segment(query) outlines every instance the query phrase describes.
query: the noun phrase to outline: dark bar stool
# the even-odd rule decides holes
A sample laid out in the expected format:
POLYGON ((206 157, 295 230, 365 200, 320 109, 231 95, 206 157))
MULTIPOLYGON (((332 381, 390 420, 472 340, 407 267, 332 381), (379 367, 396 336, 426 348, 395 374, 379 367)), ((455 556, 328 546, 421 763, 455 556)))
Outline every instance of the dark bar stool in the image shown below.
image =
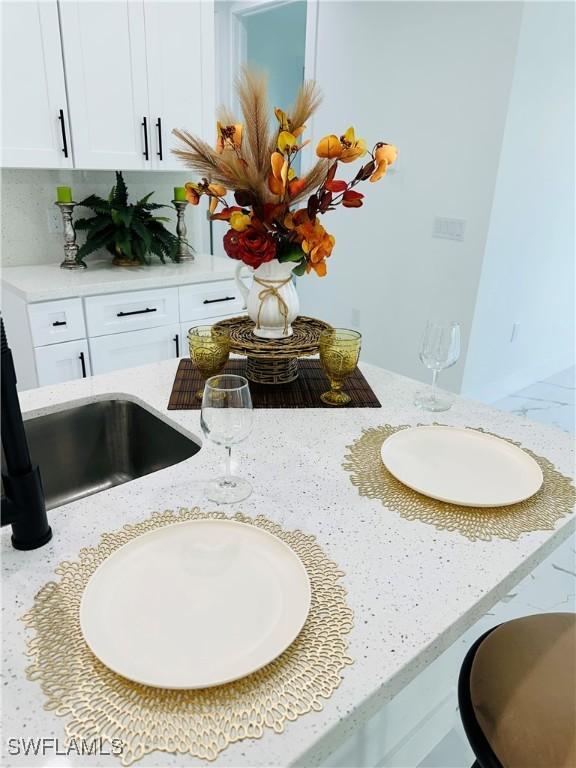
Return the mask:
POLYGON ((473 768, 576 768, 576 615, 571 613, 552 613, 529 616, 504 623, 488 631, 475 642, 465 657, 459 676, 458 691, 460 713, 466 735, 476 758, 473 768))

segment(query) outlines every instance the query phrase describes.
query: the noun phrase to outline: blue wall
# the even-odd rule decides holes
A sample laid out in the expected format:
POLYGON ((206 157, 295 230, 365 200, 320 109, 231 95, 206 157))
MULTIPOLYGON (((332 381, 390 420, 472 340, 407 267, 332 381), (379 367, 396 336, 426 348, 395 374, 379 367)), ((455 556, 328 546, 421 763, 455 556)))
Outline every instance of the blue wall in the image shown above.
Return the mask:
POLYGON ((297 1, 247 17, 245 23, 247 34, 247 61, 249 65, 268 74, 269 95, 272 108, 279 107, 287 110, 293 102, 297 91, 303 79, 305 52, 306 20, 306 1, 297 1))

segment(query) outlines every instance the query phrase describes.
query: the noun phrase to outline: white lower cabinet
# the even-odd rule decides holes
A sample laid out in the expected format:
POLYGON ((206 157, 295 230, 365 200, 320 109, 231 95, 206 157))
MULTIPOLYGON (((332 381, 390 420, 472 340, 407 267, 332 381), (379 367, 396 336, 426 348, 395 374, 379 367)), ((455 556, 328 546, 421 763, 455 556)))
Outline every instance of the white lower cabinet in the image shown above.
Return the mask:
POLYGON ((2 290, 2 311, 13 349, 19 389, 24 390, 171 359, 189 356, 187 335, 191 327, 204 324, 211 325, 219 321, 243 313, 244 307, 234 282, 227 277, 225 279, 140 290, 138 278, 134 290, 83 297, 76 296, 30 303, 10 290, 2 290))
POLYGON ((86 339, 81 340, 59 343, 47 346, 35 348, 36 367, 39 386, 53 385, 92 375, 88 345, 86 339))
POLYGON ((120 369, 134 367, 160 361, 179 356, 180 352, 180 324, 172 324, 171 325, 92 338, 89 341, 93 375, 105 373, 120 369))

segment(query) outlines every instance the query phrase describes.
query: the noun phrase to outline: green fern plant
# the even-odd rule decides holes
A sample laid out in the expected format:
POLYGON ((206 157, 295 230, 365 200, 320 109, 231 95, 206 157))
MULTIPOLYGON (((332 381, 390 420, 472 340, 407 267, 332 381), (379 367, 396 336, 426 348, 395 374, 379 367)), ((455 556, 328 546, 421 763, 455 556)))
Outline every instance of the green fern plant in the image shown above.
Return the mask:
POLYGON ((128 202, 128 191, 121 172, 116 172, 116 182, 106 201, 96 195, 90 195, 77 205, 93 210, 94 217, 80 219, 73 224, 77 230, 86 231, 87 235, 85 243, 79 248, 76 261, 83 264, 86 257, 97 250, 106 249, 113 255, 116 263, 148 264, 150 254, 157 255, 164 264, 167 259, 176 260, 178 242, 178 238, 166 229, 163 222, 170 221, 167 217, 157 216, 152 212, 168 206, 148 202, 153 192, 133 204, 128 202))

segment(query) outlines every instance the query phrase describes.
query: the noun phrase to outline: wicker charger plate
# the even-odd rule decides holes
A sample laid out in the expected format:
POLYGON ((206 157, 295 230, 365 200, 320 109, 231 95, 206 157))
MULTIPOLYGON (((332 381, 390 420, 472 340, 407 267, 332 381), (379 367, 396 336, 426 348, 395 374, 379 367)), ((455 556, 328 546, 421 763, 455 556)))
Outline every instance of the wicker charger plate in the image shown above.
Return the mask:
POLYGON ((332 326, 320 320, 304 316, 297 317, 292 324, 293 333, 290 337, 278 339, 262 339, 253 334, 254 322, 247 316, 239 316, 218 322, 215 327, 226 328, 230 334, 231 352, 247 356, 246 376, 251 382, 268 385, 287 384, 298 378, 298 358, 317 354, 320 334, 332 326))
POLYGON ((273 359, 287 359, 316 354, 318 350, 318 343, 321 332, 332 327, 327 323, 317 319, 304 316, 297 317, 292 323, 293 333, 291 337, 279 339, 262 339, 253 334, 254 323, 247 315, 225 319, 214 325, 228 329, 230 336, 232 352, 246 355, 252 358, 273 359))

